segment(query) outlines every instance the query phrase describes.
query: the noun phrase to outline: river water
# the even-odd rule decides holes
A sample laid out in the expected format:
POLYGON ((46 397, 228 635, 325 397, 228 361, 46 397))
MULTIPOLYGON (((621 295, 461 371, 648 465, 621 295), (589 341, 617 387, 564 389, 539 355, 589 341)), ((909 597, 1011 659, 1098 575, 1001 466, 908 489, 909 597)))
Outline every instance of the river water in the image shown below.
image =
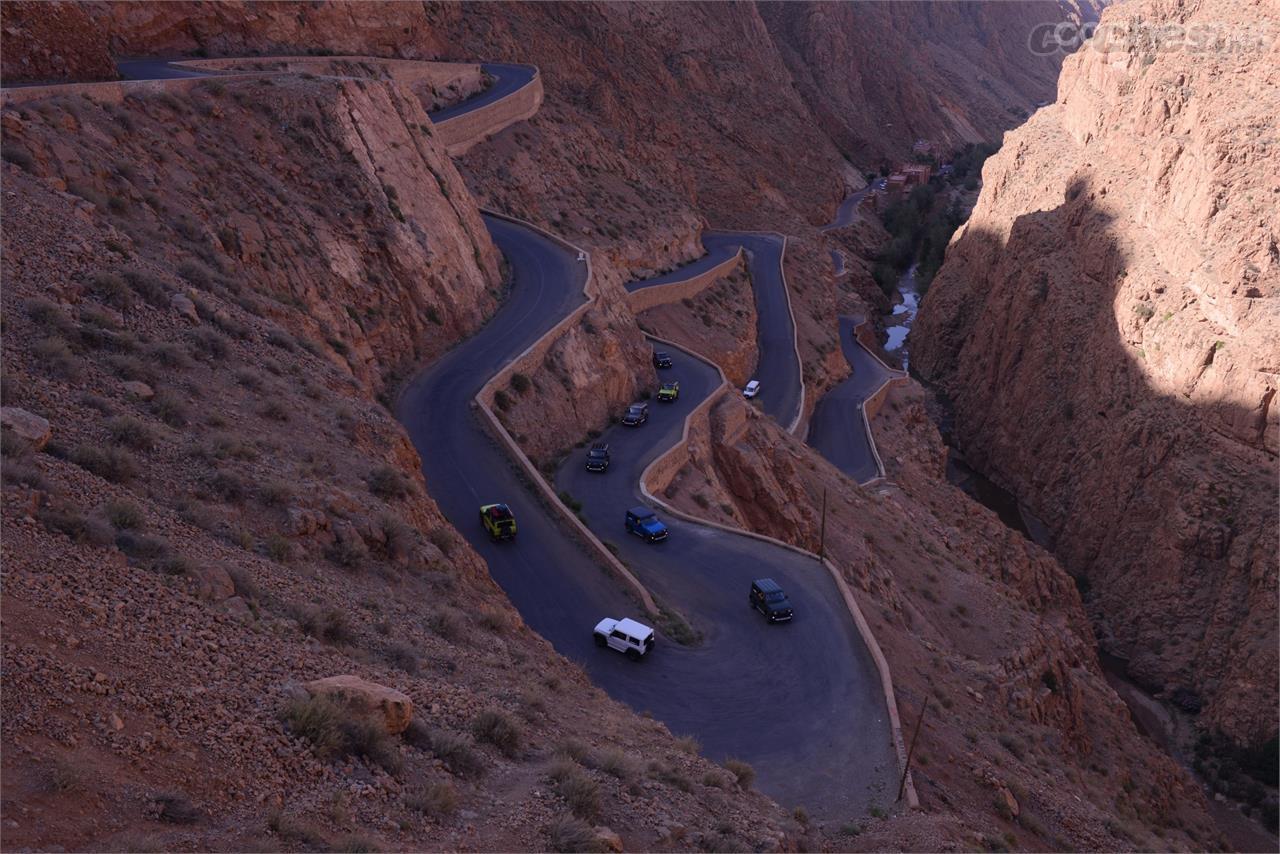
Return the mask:
POLYGON ((890 315, 884 318, 887 338, 884 348, 886 353, 899 359, 903 370, 909 370, 909 358, 907 342, 911 326, 918 312, 920 300, 916 280, 918 264, 913 264, 899 279, 897 285, 898 301, 894 306, 890 315))

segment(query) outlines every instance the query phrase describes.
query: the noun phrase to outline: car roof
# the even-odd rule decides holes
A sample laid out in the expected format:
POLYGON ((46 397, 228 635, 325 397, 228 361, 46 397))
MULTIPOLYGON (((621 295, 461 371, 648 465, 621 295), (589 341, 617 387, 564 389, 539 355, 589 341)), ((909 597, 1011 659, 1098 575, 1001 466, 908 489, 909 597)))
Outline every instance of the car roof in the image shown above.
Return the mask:
POLYGON ((753 584, 763 592, 779 592, 783 589, 771 578, 763 578, 754 580, 753 584))
POLYGON ((651 516, 655 515, 651 509, 642 506, 638 506, 630 509, 628 512, 632 515, 639 517, 651 516))
POLYGON ((634 403, 629 406, 629 409, 640 409, 647 408, 647 404, 642 402, 638 403, 634 403))
POLYGON ((590 451, 606 451, 609 449, 609 445, 607 443, 600 442, 594 443, 591 447, 590 451))
POLYGON ((653 629, 637 621, 630 618, 624 618, 617 623, 615 628, 635 638, 643 640, 650 634, 652 634, 653 629))
POLYGON ((758 387, 761 383, 757 380, 752 380, 747 383, 747 387, 758 387))

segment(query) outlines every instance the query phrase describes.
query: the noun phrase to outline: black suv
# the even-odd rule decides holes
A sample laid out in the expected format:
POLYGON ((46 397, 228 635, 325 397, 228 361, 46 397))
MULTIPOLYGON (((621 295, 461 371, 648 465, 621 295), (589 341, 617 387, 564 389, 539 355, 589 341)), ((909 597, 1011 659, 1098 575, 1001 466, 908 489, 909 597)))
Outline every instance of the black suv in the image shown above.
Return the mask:
POLYGON ((669 355, 666 352, 658 351, 653 352, 653 363, 656 368, 671 368, 673 363, 669 355))
POLYGON ((793 614, 791 603, 782 588, 771 578, 756 579, 752 584, 749 596, 749 605, 762 613, 770 623, 776 622, 791 621, 793 614))
POLYGON ((622 418, 622 424, 626 426, 639 426, 647 421, 648 415, 648 407, 647 403, 637 403, 630 406, 622 418))
POLYGON ((603 472, 608 468, 610 461, 609 446, 605 443, 594 443, 588 452, 586 460, 586 469, 589 471, 596 471, 603 472))

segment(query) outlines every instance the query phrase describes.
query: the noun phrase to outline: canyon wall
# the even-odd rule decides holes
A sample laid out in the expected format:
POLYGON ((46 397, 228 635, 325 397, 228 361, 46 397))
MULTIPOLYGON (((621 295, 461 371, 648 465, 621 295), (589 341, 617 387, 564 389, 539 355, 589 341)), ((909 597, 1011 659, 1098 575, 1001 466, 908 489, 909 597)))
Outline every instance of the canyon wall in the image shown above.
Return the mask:
POLYGON ((1280 91, 1280 18, 1274 5, 1216 0, 1188 3, 1151 0, 1110 8, 1102 20, 1114 29, 1066 61, 1056 103, 1036 113, 985 166, 982 192, 973 216, 953 240, 912 333, 913 364, 954 401, 958 439, 969 461, 1015 492, 1050 527, 1054 552, 1079 580, 1102 647, 1128 661, 1130 675, 1244 745, 1256 745, 1277 734, 1277 407, 1280 342, 1277 200, 1280 196, 1280 151, 1275 138, 1276 91, 1280 91), (1177 41, 1178 26, 1201 44, 1177 41))
POLYGON ((1002 133, 1022 122, 1038 103, 1053 99, 1062 53, 1032 50, 1038 28, 1046 24, 1096 20, 1100 4, 1034 0, 1030 2, 760 3, 761 14, 801 94, 825 134, 854 162, 894 164, 919 138, 938 143, 944 152, 977 141, 999 142, 1002 133))

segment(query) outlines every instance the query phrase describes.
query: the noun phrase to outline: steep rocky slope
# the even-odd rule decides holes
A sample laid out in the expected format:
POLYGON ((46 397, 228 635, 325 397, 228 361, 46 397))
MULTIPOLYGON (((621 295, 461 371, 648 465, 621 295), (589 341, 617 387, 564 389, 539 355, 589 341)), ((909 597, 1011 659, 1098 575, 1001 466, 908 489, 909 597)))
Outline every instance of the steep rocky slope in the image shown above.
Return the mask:
POLYGON ((4 109, 3 375, 2 741, 6 845, 39 849, 532 849, 609 845, 640 849, 790 846, 805 830, 653 722, 612 701, 522 623, 477 556, 439 512, 422 482, 418 455, 375 396, 403 367, 441 352, 480 323, 501 285, 497 259, 472 199, 429 132, 413 94, 383 82, 288 77, 179 86, 104 106, 76 96, 4 109), (371 720, 338 702, 311 700, 315 680, 340 675, 369 680, 365 696, 388 705, 371 720), (407 701, 415 722, 402 732, 407 701))
POLYGON ((1061 54, 1027 49, 1033 32, 1040 24, 1097 20, 1099 2, 1032 2, 760 3, 762 17, 805 101, 825 134, 855 163, 893 163, 919 139, 931 140, 949 151, 968 142, 999 141, 1002 132, 1022 122, 1038 103, 1053 99, 1061 54))
POLYGON ((1128 661, 1131 675, 1242 745, 1257 746, 1277 733, 1277 409, 1280 273, 1276 216, 1280 167, 1274 120, 1280 73, 1275 6, 1226 0, 1180 3, 1152 1, 1114 6, 1103 19, 1116 28, 1108 50, 1087 48, 1065 62, 1058 101, 1008 137, 1002 151, 988 162, 976 212, 954 240, 913 331, 914 362, 955 401, 957 434, 968 458, 1016 493, 1051 529, 1053 550, 1079 580, 1102 647, 1128 661), (1197 38, 1216 33, 1197 50, 1172 41, 1180 26, 1197 38), (1171 25, 1162 35, 1149 23, 1171 25))
POLYGON ((825 552, 843 571, 890 664, 899 707, 908 733, 928 700, 913 772, 923 814, 854 822, 840 846, 849 848, 1101 850, 1215 848, 1225 845, 1207 816, 1204 798, 1190 777, 1133 728, 1127 709, 1102 677, 1090 627, 1071 579, 1053 558, 944 481, 945 450, 924 409, 924 391, 915 383, 894 391, 874 426, 891 482, 870 490, 861 488, 734 395, 714 407, 709 426, 691 434, 692 458, 663 495, 686 512, 754 530, 815 551, 825 531, 825 552))

